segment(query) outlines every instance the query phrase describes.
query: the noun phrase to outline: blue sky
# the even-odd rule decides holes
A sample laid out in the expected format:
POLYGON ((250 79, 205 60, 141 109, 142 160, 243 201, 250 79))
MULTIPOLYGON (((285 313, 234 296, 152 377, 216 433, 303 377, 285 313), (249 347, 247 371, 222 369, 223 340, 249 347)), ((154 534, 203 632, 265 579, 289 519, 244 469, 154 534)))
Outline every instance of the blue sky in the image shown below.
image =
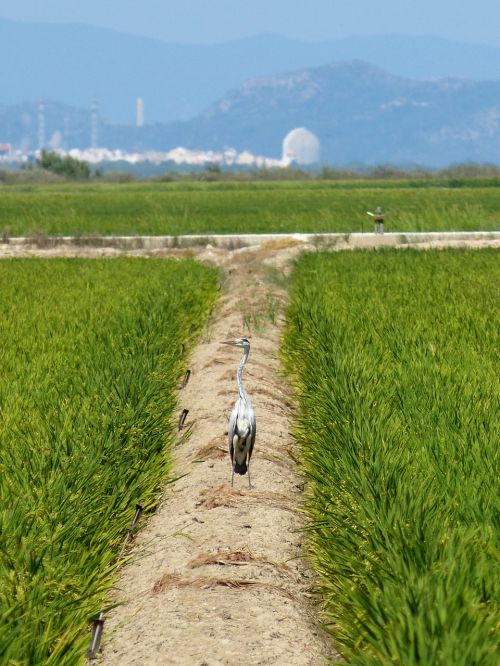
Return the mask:
POLYGON ((432 35, 463 42, 495 45, 500 47, 500 0, 375 0, 0 0, 0 17, 23 21, 50 22, 81 22, 177 42, 210 43, 225 41, 266 32, 312 41, 343 38, 355 35, 399 34, 406 35, 432 35))

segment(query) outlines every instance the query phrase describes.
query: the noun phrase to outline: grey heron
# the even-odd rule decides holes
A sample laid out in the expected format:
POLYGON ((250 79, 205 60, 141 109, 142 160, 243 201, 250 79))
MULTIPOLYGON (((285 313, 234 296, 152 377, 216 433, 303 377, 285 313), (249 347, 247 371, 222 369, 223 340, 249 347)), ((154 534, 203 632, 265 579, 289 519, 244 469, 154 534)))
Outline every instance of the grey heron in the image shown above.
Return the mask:
POLYGON ((223 343, 244 349, 243 354, 236 376, 239 395, 230 416, 228 430, 228 442, 232 468, 231 484, 233 487, 234 473, 242 475, 248 472, 249 489, 251 486, 249 463, 252 455, 256 433, 256 416, 250 398, 245 390, 243 382, 243 371, 249 355, 250 343, 246 336, 233 341, 223 343))

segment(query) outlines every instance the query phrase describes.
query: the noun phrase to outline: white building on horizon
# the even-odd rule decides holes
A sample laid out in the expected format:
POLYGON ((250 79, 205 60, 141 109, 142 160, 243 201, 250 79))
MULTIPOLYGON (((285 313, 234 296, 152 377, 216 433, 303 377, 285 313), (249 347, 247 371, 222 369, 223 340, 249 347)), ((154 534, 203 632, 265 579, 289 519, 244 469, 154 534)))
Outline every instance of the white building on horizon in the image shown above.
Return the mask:
POLYGON ((318 162, 320 154, 320 142, 317 136, 307 129, 303 127, 299 127, 294 129, 288 133, 283 142, 283 162, 296 163, 300 165, 310 165, 318 162))

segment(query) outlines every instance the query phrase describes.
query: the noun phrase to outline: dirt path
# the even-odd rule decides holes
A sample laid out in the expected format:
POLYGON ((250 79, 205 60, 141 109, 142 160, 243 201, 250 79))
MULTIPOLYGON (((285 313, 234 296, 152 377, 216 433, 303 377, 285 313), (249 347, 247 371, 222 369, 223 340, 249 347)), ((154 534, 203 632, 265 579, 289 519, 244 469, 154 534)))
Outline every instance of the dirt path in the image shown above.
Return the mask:
POLYGON ((281 326, 278 303, 285 297, 278 287, 265 280, 266 267, 275 261, 276 253, 270 250, 209 252, 200 258, 215 259, 227 272, 228 278, 218 311, 190 361, 190 382, 179 395, 179 407, 189 409, 186 425, 192 425, 192 435, 174 450, 174 476, 185 475, 166 489, 164 503, 137 536, 130 563, 124 567, 114 597, 126 602, 106 618, 103 648, 99 663, 144 666, 152 664, 199 666, 267 664, 297 666, 325 664, 327 654, 335 654, 324 634, 313 624, 310 598, 311 575, 300 558, 303 537, 298 506, 303 485, 289 454, 292 445, 289 433, 289 399, 278 372, 278 350, 281 326), (227 418, 236 396, 235 373, 241 354, 219 343, 245 334, 251 338, 252 348, 245 373, 246 387, 252 397, 257 416, 257 438, 251 467, 253 488, 249 491, 246 477, 236 477, 233 490, 230 484, 230 466, 226 443, 227 418))

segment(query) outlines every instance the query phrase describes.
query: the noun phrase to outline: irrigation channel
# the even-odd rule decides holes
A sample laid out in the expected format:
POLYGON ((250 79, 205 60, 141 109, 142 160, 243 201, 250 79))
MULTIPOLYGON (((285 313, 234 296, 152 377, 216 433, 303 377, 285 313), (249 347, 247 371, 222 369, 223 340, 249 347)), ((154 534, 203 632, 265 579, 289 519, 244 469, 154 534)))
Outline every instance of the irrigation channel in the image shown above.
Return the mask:
MULTIPOLYGON (((173 452, 173 483, 166 486, 161 505, 129 542, 110 603, 120 604, 100 619, 101 649, 91 664, 141 666, 153 665, 202 666, 234 665, 317 666, 336 656, 335 648, 321 628, 320 611, 313 598, 314 576, 303 558, 303 522, 300 511, 304 483, 294 461, 296 454, 290 433, 291 397, 280 372, 278 354, 286 295, 278 276, 289 272, 291 260, 302 250, 313 251, 326 245, 338 250, 360 246, 341 235, 334 239, 302 239, 295 236, 263 239, 246 247, 246 240, 236 236, 222 247, 211 238, 188 249, 171 248, 143 242, 119 244, 102 240, 98 243, 52 242, 40 247, 17 241, 0 245, 0 256, 114 256, 119 254, 157 256, 181 256, 187 252, 221 267, 226 275, 219 302, 189 363, 189 379, 179 391, 179 415, 183 414, 183 425, 173 452), (257 438, 251 467, 253 488, 249 490, 246 477, 236 477, 233 489, 226 444, 227 418, 236 397, 235 372, 240 359, 239 351, 220 343, 247 334, 253 344, 245 373, 246 388, 252 397, 257 416, 257 438)), ((471 247, 500 246, 500 233, 421 237, 417 241, 365 233, 362 246, 471 247)))

